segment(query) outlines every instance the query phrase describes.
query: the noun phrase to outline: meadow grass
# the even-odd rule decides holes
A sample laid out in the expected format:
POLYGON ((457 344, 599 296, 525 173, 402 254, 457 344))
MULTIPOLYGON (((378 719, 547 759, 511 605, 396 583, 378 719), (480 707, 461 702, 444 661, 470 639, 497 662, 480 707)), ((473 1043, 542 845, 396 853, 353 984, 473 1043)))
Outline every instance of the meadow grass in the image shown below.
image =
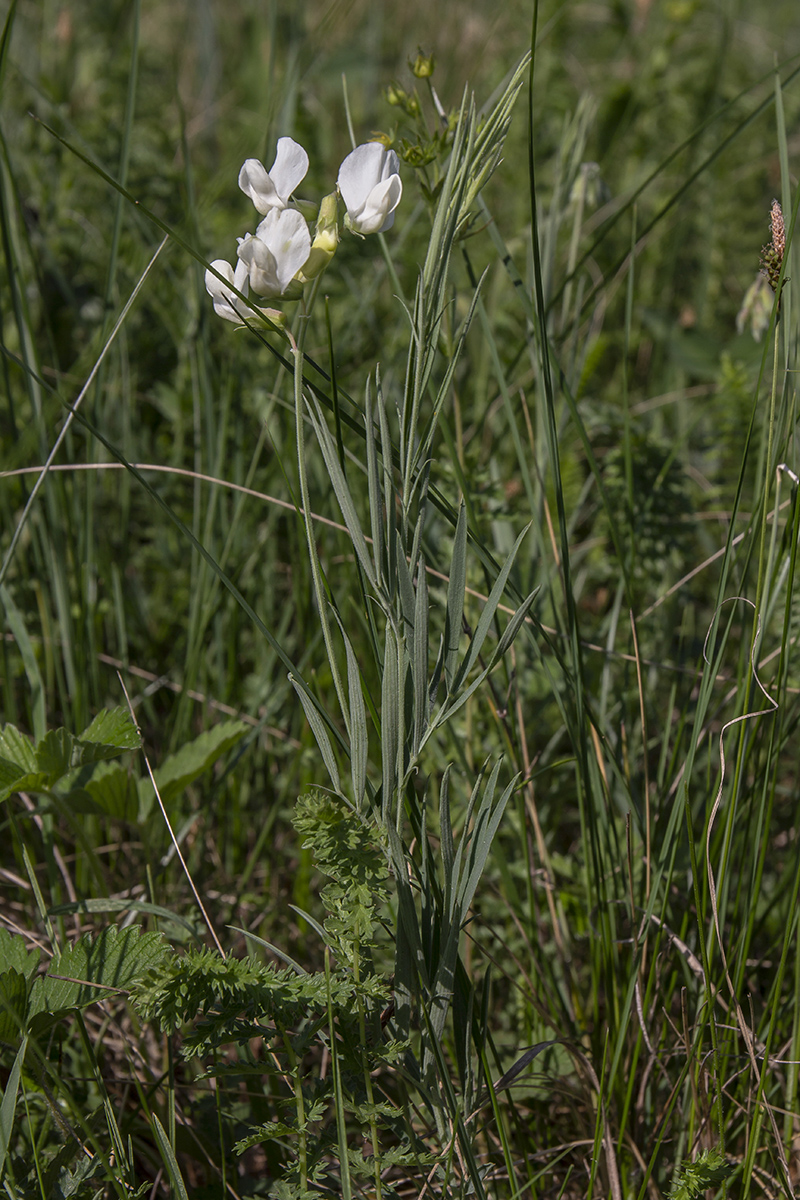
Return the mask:
POLYGON ((9 1196, 466 1196, 599 1197, 794 1196, 800 1184, 800 984, 795 571, 800 520, 796 426, 795 186, 800 60, 792 3, 685 2, 391 5, 341 2, 60 5, 19 2, 0 8, 0 197, 2 358, 0 603, 4 614, 0 788, 4 800, 0 950, 0 1182, 9 1196), (285 310, 286 331, 220 322, 204 287, 204 267, 231 249, 253 212, 235 184, 244 159, 271 161, 280 135, 303 143, 312 163, 299 195, 320 201, 346 153, 381 129, 400 153, 404 193, 393 228, 362 240, 345 231, 328 270, 285 310), (772 196, 782 203, 786 252, 769 250, 772 196), (409 72, 419 48, 435 57, 431 80, 409 72), (757 274, 763 244, 773 287, 757 274))

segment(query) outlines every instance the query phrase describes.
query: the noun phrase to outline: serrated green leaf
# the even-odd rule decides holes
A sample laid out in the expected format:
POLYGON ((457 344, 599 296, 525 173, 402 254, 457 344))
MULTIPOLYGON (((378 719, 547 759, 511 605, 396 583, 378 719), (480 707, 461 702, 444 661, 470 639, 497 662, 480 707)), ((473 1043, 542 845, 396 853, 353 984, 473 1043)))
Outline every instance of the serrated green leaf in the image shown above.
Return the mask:
POLYGON ((72 1197, 87 1194, 84 1188, 85 1183, 98 1177, 105 1172, 106 1166, 101 1156, 95 1156, 91 1158, 81 1157, 72 1171, 65 1167, 61 1171, 58 1178, 54 1183, 50 1196, 52 1200, 68 1200, 72 1197))
MULTIPOLYGON (((249 729, 243 721, 229 720, 214 726, 167 758, 154 773, 161 798, 167 808, 191 783, 212 766, 221 756, 238 743, 249 729)), ((145 821, 151 810, 155 795, 150 778, 143 778, 139 784, 139 821, 145 821)))
POLYGON ((28 985, 25 976, 13 967, 0 971, 0 1043, 16 1046, 23 1035, 26 1024, 28 985))
POLYGON ((0 802, 5 801, 12 794, 19 791, 36 792, 46 788, 48 778, 44 773, 38 772, 20 775, 15 773, 15 764, 8 764, 7 760, 0 760, 0 802))
POLYGON ((35 949, 29 949, 25 938, 18 934, 13 934, 4 928, 0 926, 0 963, 3 969, 13 967, 29 980, 33 978, 39 966, 40 960, 40 952, 35 949))
POLYGON ((31 991, 29 1017, 44 1015, 55 1017, 74 1007, 83 1007, 103 998, 107 989, 125 990, 164 960, 169 952, 161 934, 152 932, 144 933, 136 925, 122 931, 111 925, 93 939, 91 934, 83 935, 75 946, 54 957, 48 967, 47 974, 35 980, 31 991))
POLYGON ((111 757, 123 750, 135 750, 140 748, 142 741, 140 732, 126 709, 119 707, 110 710, 102 709, 90 724, 79 736, 77 740, 85 747, 82 762, 90 762, 102 757, 111 757), (94 757, 87 756, 88 747, 94 747, 94 757), (108 750, 107 754, 99 753, 103 749, 108 750))
POLYGON ((138 797, 130 772, 126 766, 117 763, 99 762, 89 781, 85 784, 83 789, 97 807, 109 817, 119 820, 134 821, 137 815, 138 797))
POLYGON ((6 724, 0 731, 0 758, 18 766, 20 773, 33 774, 37 769, 36 752, 31 740, 19 731, 14 725, 6 724))
POLYGON ((49 731, 36 747, 36 763, 38 771, 46 775, 48 782, 48 786, 53 786, 57 781, 77 764, 73 760, 73 749, 75 741, 72 735, 65 729, 60 728, 49 731))
POLYGON ((275 1122, 268 1122, 245 1138, 238 1141, 233 1148, 235 1154, 241 1155, 254 1146, 275 1138, 284 1137, 295 1137, 297 1131, 287 1124, 275 1120, 275 1122))

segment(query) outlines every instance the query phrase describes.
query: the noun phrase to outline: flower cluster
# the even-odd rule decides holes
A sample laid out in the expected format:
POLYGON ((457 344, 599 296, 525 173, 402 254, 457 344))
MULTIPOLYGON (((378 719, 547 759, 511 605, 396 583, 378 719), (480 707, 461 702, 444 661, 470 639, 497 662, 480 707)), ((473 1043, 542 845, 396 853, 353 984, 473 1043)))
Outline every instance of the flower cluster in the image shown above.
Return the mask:
MULTIPOLYGON (((344 226, 354 233, 364 235, 389 230, 402 195, 397 155, 378 141, 360 145, 347 156, 339 168, 336 190, 321 200, 313 238, 304 215, 292 204, 292 196, 308 172, 309 160, 306 151, 289 136, 278 139, 276 158, 269 173, 257 159, 247 159, 239 174, 239 187, 251 200, 262 218, 254 233, 239 239, 235 267, 225 260, 215 260, 205 274, 205 285, 218 315, 239 325, 256 314, 241 298, 252 293, 265 299, 292 300, 300 298, 305 284, 318 277, 331 261, 339 242, 338 201, 340 195, 346 208, 344 226)), ((262 314, 274 321, 280 314, 268 309, 259 309, 262 314)))
POLYGON ((761 272, 767 279, 773 291, 777 290, 778 282, 785 252, 785 233, 784 220, 780 203, 774 198, 771 206, 770 221, 771 243, 761 249, 761 272))

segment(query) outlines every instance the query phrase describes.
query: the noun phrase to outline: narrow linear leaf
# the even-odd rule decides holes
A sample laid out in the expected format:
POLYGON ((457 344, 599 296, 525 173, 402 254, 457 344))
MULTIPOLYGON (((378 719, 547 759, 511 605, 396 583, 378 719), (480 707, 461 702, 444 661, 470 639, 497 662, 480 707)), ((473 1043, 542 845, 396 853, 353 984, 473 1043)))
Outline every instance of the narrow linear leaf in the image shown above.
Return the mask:
MULTIPOLYGON (((371 391, 368 380, 365 398, 365 441, 371 528, 373 546, 372 550, 376 577, 386 585, 386 575, 384 559, 383 526, 381 491, 381 481, 379 476, 371 391)), ((380 404, 380 385, 379 377, 377 382, 380 404)))
POLYGON ((315 401, 313 408, 307 401, 307 407, 342 516, 350 534, 354 549, 369 583, 377 592, 378 584, 375 569, 355 507, 352 497, 339 461, 335 443, 322 416, 319 406, 315 401))
POLYGON ((189 1200, 188 1192, 185 1185, 172 1147, 166 1133, 157 1116, 153 1114, 152 1118, 154 1130, 161 1154, 173 1188, 180 1200, 189 1200))
POLYGON ((454 847, 452 825, 450 812, 449 791, 451 764, 448 764, 444 772, 440 787, 439 817, 440 831, 440 844, 442 860, 442 869, 444 885, 443 910, 450 918, 452 900, 454 893, 454 847))
POLYGON ((9 1146, 14 1123, 17 1098, 22 1067, 27 1049, 27 1036, 24 1036, 14 1061, 0 1105, 0 1172, 2 1172, 9 1146))
POLYGON ((471 904, 481 876, 493 841, 509 799, 516 786, 519 776, 515 775, 501 795, 490 815, 488 807, 484 810, 488 820, 479 823, 484 827, 476 831, 470 850, 470 873, 460 889, 458 907, 464 919, 471 904))
POLYGON ((7 623, 20 654, 30 690, 30 696, 33 730, 37 742, 44 736, 46 729, 45 696, 44 687, 34 649, 23 618, 6 587, 3 584, 0 588, 0 600, 5 611, 7 623))
POLYGON ((414 716, 413 749, 416 754, 427 723, 429 710, 428 672, 429 609, 427 580, 424 559, 420 558, 418 566, 416 600, 413 635, 412 670, 414 686, 414 716))
POLYGON ((416 600, 415 593, 408 564, 403 549, 399 531, 396 531, 396 550, 397 574, 403 617, 409 629, 413 628, 416 600))
POLYGON ((397 661, 397 643, 392 627, 388 623, 386 627, 382 687, 381 726, 382 784, 382 819, 385 826, 389 822, 390 806, 395 787, 398 744, 399 703, 397 661))
POLYGON ((353 786, 353 796, 356 806, 360 808, 366 789, 367 760, 368 752, 368 732, 361 677, 356 657, 349 639, 345 636, 342 630, 346 649, 350 719, 351 774, 353 786))
POLYGON ((444 660, 445 680, 448 693, 451 691, 455 677, 463 618, 466 576, 467 515, 465 502, 461 501, 454 539, 447 598, 447 607, 445 627, 445 651, 444 660))
POLYGON ((288 677, 291 683, 299 697, 309 724, 336 792, 341 792, 340 779, 330 739, 315 706, 309 696, 302 690, 294 676, 290 674, 288 677))
POLYGON ((520 547, 530 528, 528 523, 518 536, 499 574, 485 605, 466 655, 454 681, 453 690, 457 690, 463 683, 481 651, 506 586, 510 572, 520 547))

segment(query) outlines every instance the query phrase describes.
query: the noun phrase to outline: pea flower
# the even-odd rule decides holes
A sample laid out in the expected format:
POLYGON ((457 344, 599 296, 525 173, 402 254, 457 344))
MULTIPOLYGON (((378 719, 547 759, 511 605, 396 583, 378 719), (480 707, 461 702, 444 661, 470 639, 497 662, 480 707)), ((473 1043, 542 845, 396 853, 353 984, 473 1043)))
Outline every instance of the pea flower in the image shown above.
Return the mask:
MULTIPOLYGON (((204 279, 206 289, 213 301, 213 306, 217 315, 236 324, 242 324, 242 318, 252 315, 251 311, 235 293, 221 282, 210 270, 206 270, 204 279)), ((213 268, 226 278, 240 292, 247 296, 249 290, 247 266, 243 261, 238 260, 235 271, 231 264, 224 260, 216 260, 211 263, 213 268)))
POLYGON ((402 182, 398 172, 399 164, 396 152, 386 149, 380 142, 371 142, 359 146, 348 155, 340 166, 337 184, 347 209, 345 224, 353 231, 360 234, 368 234, 388 230, 394 222, 394 214, 402 195, 402 182))
POLYGON ((237 253, 240 263, 244 263, 251 288, 262 297, 272 298, 297 299, 302 291, 302 281, 294 279, 308 261, 311 249, 311 237, 305 220, 297 210, 271 208, 258 226, 255 236, 248 234, 240 240, 237 253))
MULTIPOLYGON (((272 327, 285 325, 285 315, 278 310, 267 308, 252 309, 238 296, 209 270, 205 271, 205 287, 213 301, 213 306, 217 315, 240 326, 244 325, 244 319, 259 324, 259 313, 272 327)), ((247 297, 249 290, 249 283, 246 263, 242 260, 237 261, 236 270, 226 260, 214 260, 211 265, 233 285, 238 291, 247 297)))
POLYGON ((247 159, 240 170, 238 181, 240 189, 251 198, 258 212, 265 216, 271 209, 283 210, 287 208, 291 194, 303 179, 308 171, 309 161, 306 151, 290 137, 278 138, 276 157, 269 174, 258 159, 247 159))

